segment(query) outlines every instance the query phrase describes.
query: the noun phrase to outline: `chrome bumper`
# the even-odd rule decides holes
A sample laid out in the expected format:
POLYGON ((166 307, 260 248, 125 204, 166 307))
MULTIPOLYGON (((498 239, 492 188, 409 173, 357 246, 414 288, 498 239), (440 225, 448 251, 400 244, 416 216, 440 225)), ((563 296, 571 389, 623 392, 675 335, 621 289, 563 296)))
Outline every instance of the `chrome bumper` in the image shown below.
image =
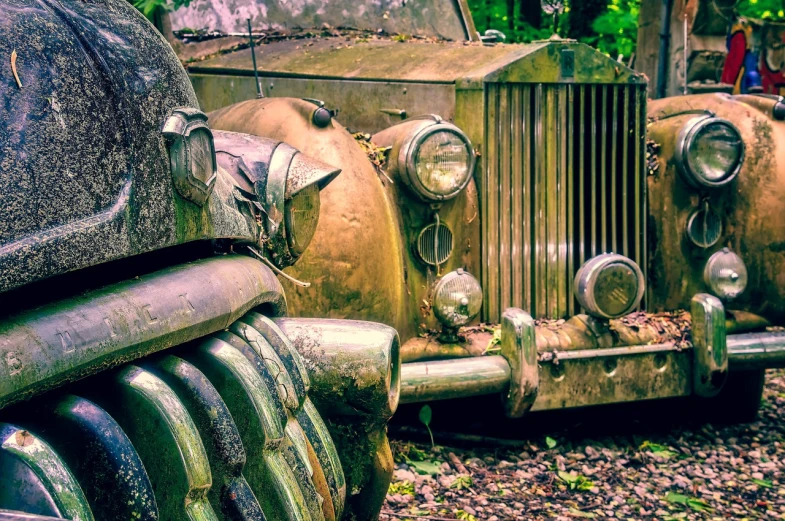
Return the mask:
POLYGON ((549 358, 538 357, 534 336, 534 322, 528 314, 520 310, 508 309, 502 319, 502 355, 402 364, 400 403, 413 403, 497 393, 503 394, 507 416, 520 417, 528 411, 549 410, 651 399, 696 395, 710 397, 720 392, 729 371, 785 367, 785 332, 775 332, 726 335, 724 310, 720 301, 712 296, 701 294, 693 297, 691 309, 693 319, 692 348, 680 348, 672 344, 647 345, 560 352, 549 358))

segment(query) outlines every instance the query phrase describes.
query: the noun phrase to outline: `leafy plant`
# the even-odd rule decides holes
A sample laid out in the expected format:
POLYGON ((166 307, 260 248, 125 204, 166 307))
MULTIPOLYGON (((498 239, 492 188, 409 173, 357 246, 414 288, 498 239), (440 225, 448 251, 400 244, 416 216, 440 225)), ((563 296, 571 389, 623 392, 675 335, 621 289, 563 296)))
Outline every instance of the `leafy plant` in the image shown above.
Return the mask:
POLYGON ((459 490, 467 490, 471 488, 473 484, 473 480, 471 476, 465 475, 459 475, 456 479, 449 487, 459 490))
POLYGON ((606 11, 597 17, 592 24, 592 28, 597 36, 587 37, 585 42, 595 47, 602 52, 615 59, 619 56, 629 57, 635 51, 637 39, 637 28, 640 4, 640 0, 610 0, 606 11))
POLYGON ((546 436, 545 441, 548 448, 548 449, 552 449, 556 447, 558 443, 555 439, 548 436, 546 436))
POLYGON ((671 504, 681 505, 689 508, 697 512, 712 511, 711 507, 705 501, 692 497, 686 495, 673 492, 668 492, 664 499, 671 504))
POLYGON ((408 463, 418 474, 425 475, 437 475, 442 474, 441 465, 439 461, 431 460, 426 460, 422 461, 412 461, 408 463))
POLYGON ((427 404, 420 409, 419 416, 419 421, 425 425, 429 433, 432 447, 436 446, 435 445, 433 435, 430 427, 430 423, 432 419, 432 408, 427 404))
POLYGON ((774 484, 770 481, 761 479, 753 478, 751 481, 756 484, 762 487, 767 488, 772 488, 774 484))
POLYGON ((407 480, 396 482, 391 482, 388 489, 388 494, 393 495, 397 494, 415 496, 415 491, 414 484, 413 484, 407 480))
POLYGON ((465 521, 477 521, 475 516, 466 512, 460 509, 455 511, 456 518, 465 521))
POLYGON ((501 351, 501 329, 502 328, 498 327, 492 330, 493 335, 488 344, 483 352, 483 355, 495 354, 501 351))
MULTIPOLYGON (((528 5, 528 0, 468 0, 478 30, 481 34, 488 29, 495 29, 504 32, 508 42, 525 43, 549 38, 553 34, 552 19, 549 15, 531 16, 531 12, 524 8, 528 5)), ((585 22, 594 34, 578 34, 579 40, 595 47, 615 59, 619 54, 628 57, 635 51, 637 36, 637 25, 641 0, 608 0, 606 8, 595 18, 585 22)), ((568 34, 567 30, 573 23, 570 19, 574 16, 585 16, 578 3, 585 0, 567 0, 564 12, 558 19, 557 32, 564 37, 568 34), (575 6, 580 13, 574 15, 571 6, 575 6)), ((779 0, 744 0, 747 2, 774 3, 779 0)))
POLYGON ((425 461, 427 458, 427 453, 414 445, 410 445, 407 452, 405 456, 407 461, 425 461))
POLYGON ((678 455, 679 454, 670 448, 670 447, 654 443, 648 441, 644 441, 639 448, 642 450, 646 450, 650 452, 654 455, 660 457, 664 459, 669 459, 678 455))
POLYGON ((594 483, 586 477, 578 474, 574 474, 564 471, 559 471, 557 475, 560 480, 567 485, 569 490, 575 490, 586 491, 590 490, 594 487, 594 483))

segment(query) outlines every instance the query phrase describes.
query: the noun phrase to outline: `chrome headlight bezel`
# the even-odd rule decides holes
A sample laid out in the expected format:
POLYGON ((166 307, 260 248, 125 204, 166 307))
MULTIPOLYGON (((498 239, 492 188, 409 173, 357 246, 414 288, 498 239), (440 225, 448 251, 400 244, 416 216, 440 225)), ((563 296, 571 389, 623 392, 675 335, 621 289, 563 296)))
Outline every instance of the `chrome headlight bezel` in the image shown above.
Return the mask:
POLYGON ((639 306, 645 292, 645 280, 642 271, 636 262, 622 255, 611 253, 604 253, 596 256, 586 261, 579 269, 575 276, 573 285, 574 293, 581 306, 589 314, 598 318, 607 319, 617 318, 626 315, 639 306), (633 284, 634 296, 623 294, 616 299, 623 297, 627 300, 619 310, 613 310, 607 305, 607 299, 614 296, 615 290, 604 286, 608 282, 601 280, 602 274, 607 274, 609 270, 619 270, 623 270, 622 276, 627 278, 626 282, 633 284), (611 291, 598 297, 597 291, 611 291))
POLYGON ((744 162, 745 156, 745 145, 741 133, 735 125, 726 119, 710 116, 701 116, 689 120, 681 129, 677 138, 675 158, 678 171, 685 183, 694 188, 719 188, 731 183, 737 176, 744 162), (709 179, 693 168, 690 159, 690 149, 693 143, 708 127, 717 125, 725 127, 731 131, 738 137, 739 153, 734 165, 718 180, 709 179))
POLYGON ((292 265, 299 259, 315 235, 319 219, 320 191, 336 178, 341 170, 318 160, 301 154, 298 150, 284 143, 254 135, 228 131, 216 130, 214 136, 217 158, 220 167, 234 187, 234 199, 247 203, 253 214, 252 218, 259 227, 259 246, 264 248, 268 260, 279 269, 292 265), (295 214, 301 197, 311 198, 316 215, 307 221, 308 229, 298 231, 295 214))
POLYGON ((723 248, 710 256, 704 267, 703 274, 704 282, 712 294, 725 301, 730 301, 735 299, 745 291, 748 284, 748 274, 746 264, 740 256, 728 248, 723 248), (719 286, 720 282, 713 276, 722 267, 717 265, 724 262, 727 270, 727 263, 738 262, 737 268, 734 272, 737 278, 743 282, 741 289, 733 293, 724 292, 719 286))
POLYGON ((444 122, 439 119, 428 121, 418 127, 405 138, 400 148, 398 159, 401 177, 406 185, 421 199, 428 202, 437 202, 449 200, 455 197, 466 188, 472 177, 476 163, 476 159, 471 142, 466 134, 458 127, 450 123, 444 122), (465 178, 458 183, 453 190, 445 194, 435 193, 425 186, 417 173, 417 154, 422 144, 431 136, 441 132, 450 133, 458 137, 467 148, 469 161, 465 178))
POLYGON ((478 280, 473 275, 460 268, 446 274, 434 285, 432 295, 432 307, 434 314, 441 324, 451 328, 455 328, 463 326, 471 322, 480 312, 483 302, 483 295, 482 288, 478 280), (459 303, 466 308, 464 312, 455 311, 455 306, 451 308, 438 301, 443 297, 443 292, 447 290, 448 286, 462 279, 469 286, 473 293, 465 296, 466 302, 459 303))

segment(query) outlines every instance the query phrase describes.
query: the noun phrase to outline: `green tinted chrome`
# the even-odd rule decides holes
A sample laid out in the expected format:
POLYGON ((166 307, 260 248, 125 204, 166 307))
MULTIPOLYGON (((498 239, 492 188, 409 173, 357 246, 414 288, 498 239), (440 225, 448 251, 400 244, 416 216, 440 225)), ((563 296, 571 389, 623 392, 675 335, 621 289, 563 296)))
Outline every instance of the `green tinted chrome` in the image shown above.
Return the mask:
POLYGON ((252 401, 262 423, 266 449, 273 449, 279 445, 284 435, 284 426, 280 423, 273 395, 264 383, 254 367, 238 350, 222 341, 221 345, 211 348, 211 353, 228 367, 238 381, 242 386, 252 401))
POLYGON ((241 322, 236 322, 231 326, 230 331, 234 333, 247 342, 259 355, 263 360, 269 372, 277 383, 279 396, 282 401, 290 411, 295 411, 299 406, 293 382, 278 355, 266 339, 255 329, 249 325, 241 322))
POLYGON ((212 479, 206 453, 195 425, 183 405, 171 389, 161 380, 148 371, 140 370, 134 366, 130 366, 122 372, 130 386, 139 391, 160 411, 162 416, 173 436, 181 453, 185 469, 193 495, 197 495, 196 491, 202 489, 206 491, 212 485, 212 479))
POLYGON ((214 511, 211 507, 209 502, 203 498, 187 503, 186 507, 186 511, 191 521, 218 521, 218 520, 214 511))
POLYGON ((691 304, 692 324, 692 339, 694 355, 694 373, 693 384, 695 394, 706 397, 714 396, 719 393, 727 377, 728 365, 728 354, 726 342, 725 319, 725 312, 721 301, 716 297, 705 294, 699 294, 693 297, 691 304))
POLYGON ((511 374, 509 388, 505 402, 505 412, 508 417, 515 418, 521 417, 534 403, 537 397, 539 385, 539 371, 535 336, 534 321, 530 315, 524 311, 514 308, 507 308, 502 317, 501 353, 510 365, 511 374))
POLYGON ((309 460, 307 444, 304 434, 294 419, 290 419, 287 425, 286 436, 287 443, 282 446, 281 451, 298 484, 299 489, 303 496, 308 514, 313 521, 324 521, 325 517, 322 508, 324 500, 317 490, 313 480, 314 472, 309 460))
POLYGON ((302 409, 297 412, 297 418, 303 428, 308 439, 315 451, 320 464, 324 470, 330 490, 335 511, 336 518, 340 518, 342 513, 346 498, 346 483, 340 459, 334 444, 331 439, 327 427, 310 399, 306 399, 302 409))
MULTIPOLYGON (((1 429, 4 425, 0 423, 0 430, 11 433, 2 442, 0 448, 21 459, 36 475, 43 483, 63 517, 76 521, 93 521, 93 515, 81 488, 63 461, 51 447, 42 440, 24 429, 1 429)), ((0 477, 3 486, 12 486, 13 480, 9 477, 0 477)))
POLYGON ((269 471, 269 474, 274 483, 273 488, 276 494, 282 501, 289 519, 293 521, 311 521, 311 516, 306 499, 295 474, 283 454, 279 452, 275 452, 264 455, 264 459, 269 471))
POLYGON ((310 380, 301 359, 294 353, 290 342, 277 325, 268 318, 258 313, 250 312, 241 321, 257 330, 275 351, 291 379, 296 396, 299 410, 310 387, 310 380))

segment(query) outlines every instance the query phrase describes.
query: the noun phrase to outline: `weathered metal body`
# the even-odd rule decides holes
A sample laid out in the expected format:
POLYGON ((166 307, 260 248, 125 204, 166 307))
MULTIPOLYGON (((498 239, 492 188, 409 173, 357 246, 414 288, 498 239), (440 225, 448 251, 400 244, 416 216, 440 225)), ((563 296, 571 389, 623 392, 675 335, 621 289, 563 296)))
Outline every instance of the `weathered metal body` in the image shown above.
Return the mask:
MULTIPOLYGON (((276 71, 262 71, 265 94, 320 98, 338 113, 342 123, 362 132, 377 132, 396 122, 381 109, 397 108, 410 115, 433 113, 456 123, 468 135, 479 154, 474 180, 457 199, 446 202, 435 212, 393 181, 387 189, 389 201, 374 202, 402 213, 400 227, 401 248, 410 250, 422 228, 432 223, 434 213, 453 231, 455 254, 443 266, 445 273, 458 266, 483 277, 485 320, 498 321, 503 308, 516 305, 530 310, 537 317, 557 317, 571 315, 577 310, 572 291, 572 277, 584 260, 615 245, 637 260, 644 257, 642 159, 645 83, 629 70, 623 70, 582 44, 555 41, 525 46, 470 46, 448 43, 369 42, 335 50, 340 39, 323 38, 305 51, 294 49, 296 40, 276 43, 262 47, 278 66, 276 71), (532 118, 514 135, 504 130, 517 112, 532 118), (560 61, 564 55, 583 65, 562 79, 560 61), (639 194, 639 203, 621 209, 623 183, 629 192, 639 194), (613 175, 599 175, 602 165, 615 168, 613 175), (521 196, 509 200, 501 195, 509 190, 521 196), (533 189, 540 186, 539 199, 531 197, 533 189), (638 131, 631 134, 620 129, 631 126, 638 131), (615 197, 620 211, 609 203, 615 197), (585 154, 583 165, 574 159, 585 154), (593 187, 597 198, 587 197, 593 187), (403 72, 398 64, 411 64, 403 72), (553 215, 550 220, 535 217, 553 215)), ((247 51, 238 51, 189 67, 201 104, 210 109, 252 97, 255 81, 249 75, 247 51)), ((431 284, 417 279, 428 269, 412 254, 403 258, 407 274, 410 300, 406 323, 396 324, 400 331, 418 332, 419 308, 431 284)), ((215 114, 214 121, 223 128, 288 137, 296 132, 258 122, 235 106, 215 114)), ((380 273, 367 281, 393 278, 382 272, 398 259, 377 249, 387 260, 366 258, 380 273)), ((349 284, 344 292, 324 288, 334 306, 350 300, 349 284)), ((311 151, 324 146, 303 135, 300 145, 311 151)), ((329 236, 344 226, 322 227, 321 231, 329 236)), ((330 258, 314 247, 310 258, 330 258)), ((282 101, 277 108, 286 119, 282 101)))
MULTIPOLYGON (((728 333, 755 332, 780 321, 751 290, 738 306, 713 301, 706 283, 695 277, 705 263, 694 269, 678 255, 683 226, 662 187, 647 175, 651 160, 647 145, 647 89, 645 77, 581 44, 557 38, 525 45, 482 44, 468 19, 446 18, 464 38, 412 27, 418 19, 404 8, 390 6, 388 15, 398 22, 375 35, 362 25, 352 32, 335 30, 325 15, 309 13, 283 29, 276 13, 268 19, 254 11, 251 26, 272 32, 257 39, 254 49, 231 48, 241 40, 196 41, 192 36, 175 43, 202 105, 218 128, 284 140, 343 169, 343 175, 325 191, 324 217, 310 251, 288 272, 319 287, 317 292, 290 291, 293 311, 302 317, 319 310, 330 316, 378 320, 395 326, 403 337, 402 402, 411 402, 501 391, 508 416, 519 416, 528 410, 552 409, 687 395, 716 396, 734 362, 724 347, 728 333), (472 176, 455 195, 429 197, 423 182, 412 177, 417 165, 412 150, 425 141, 416 133, 433 125, 450 131, 452 123, 472 145, 472 176), (480 320, 497 325, 459 330, 465 317, 448 324, 456 309, 469 309, 475 287, 481 287, 480 320), (680 327, 660 329, 636 315, 620 317, 640 304, 645 309, 684 317, 680 327), (439 307, 447 279, 456 303, 439 307), (317 121, 316 111, 327 108, 336 116, 330 122, 317 121), (380 148, 388 153, 386 168, 373 168, 380 148), (489 350, 501 356, 457 361, 443 359, 481 356, 489 350), (252 53, 266 61, 254 71, 252 53)), ((193 7, 170 13, 170 27, 228 31, 225 16, 219 27, 193 7)), ((464 1, 430 1, 434 11, 465 11, 464 1)), ((760 202, 759 192, 740 184, 744 200, 760 202)), ((781 344, 777 335, 760 337, 770 348, 781 344)), ((756 159, 750 155, 738 161, 744 173, 756 159)))
POLYGON ((393 471, 385 424, 398 404, 400 359, 398 334, 392 327, 375 323, 315 320, 299 328, 313 338, 304 359, 276 322, 288 314, 285 292, 275 273, 298 260, 309 243, 319 218, 319 193, 340 171, 280 141, 211 129, 182 66, 166 40, 126 1, 91 2, 10 0, 1 3, 0 52, 6 65, 0 78, 0 484, 0 519, 280 520, 307 521, 377 518, 393 471), (311 383, 332 369, 346 373, 327 390, 317 390, 321 405, 310 401, 311 383), (364 372, 362 401, 385 406, 355 410, 357 373, 364 372), (322 347, 335 357, 310 366, 307 358, 322 347), (341 436, 364 442, 355 446, 333 441, 341 436), (322 344, 318 333, 332 331, 322 344))
POLYGON ((650 252, 652 269, 657 275, 648 285, 654 303, 662 309, 683 307, 690 294, 705 290, 702 271, 705 259, 725 247, 739 253, 746 263, 749 278, 748 289, 733 302, 733 308, 745 310, 764 316, 775 324, 782 324, 785 319, 785 288, 782 277, 783 257, 781 245, 785 232, 785 215, 780 204, 785 188, 785 173, 779 166, 785 164, 785 154, 778 146, 785 131, 785 123, 774 117, 774 109, 780 99, 749 95, 732 95, 715 93, 667 98, 651 102, 648 115, 654 120, 649 128, 649 137, 660 146, 656 159, 659 167, 648 178, 650 209, 657 247, 650 252), (690 119, 702 115, 694 113, 696 109, 709 111, 732 122, 740 131, 745 145, 745 160, 736 180, 724 188, 702 192, 686 188, 676 171, 675 151, 679 130, 690 119), (710 248, 696 248, 684 235, 689 215, 705 202, 722 218, 721 238, 710 248))

